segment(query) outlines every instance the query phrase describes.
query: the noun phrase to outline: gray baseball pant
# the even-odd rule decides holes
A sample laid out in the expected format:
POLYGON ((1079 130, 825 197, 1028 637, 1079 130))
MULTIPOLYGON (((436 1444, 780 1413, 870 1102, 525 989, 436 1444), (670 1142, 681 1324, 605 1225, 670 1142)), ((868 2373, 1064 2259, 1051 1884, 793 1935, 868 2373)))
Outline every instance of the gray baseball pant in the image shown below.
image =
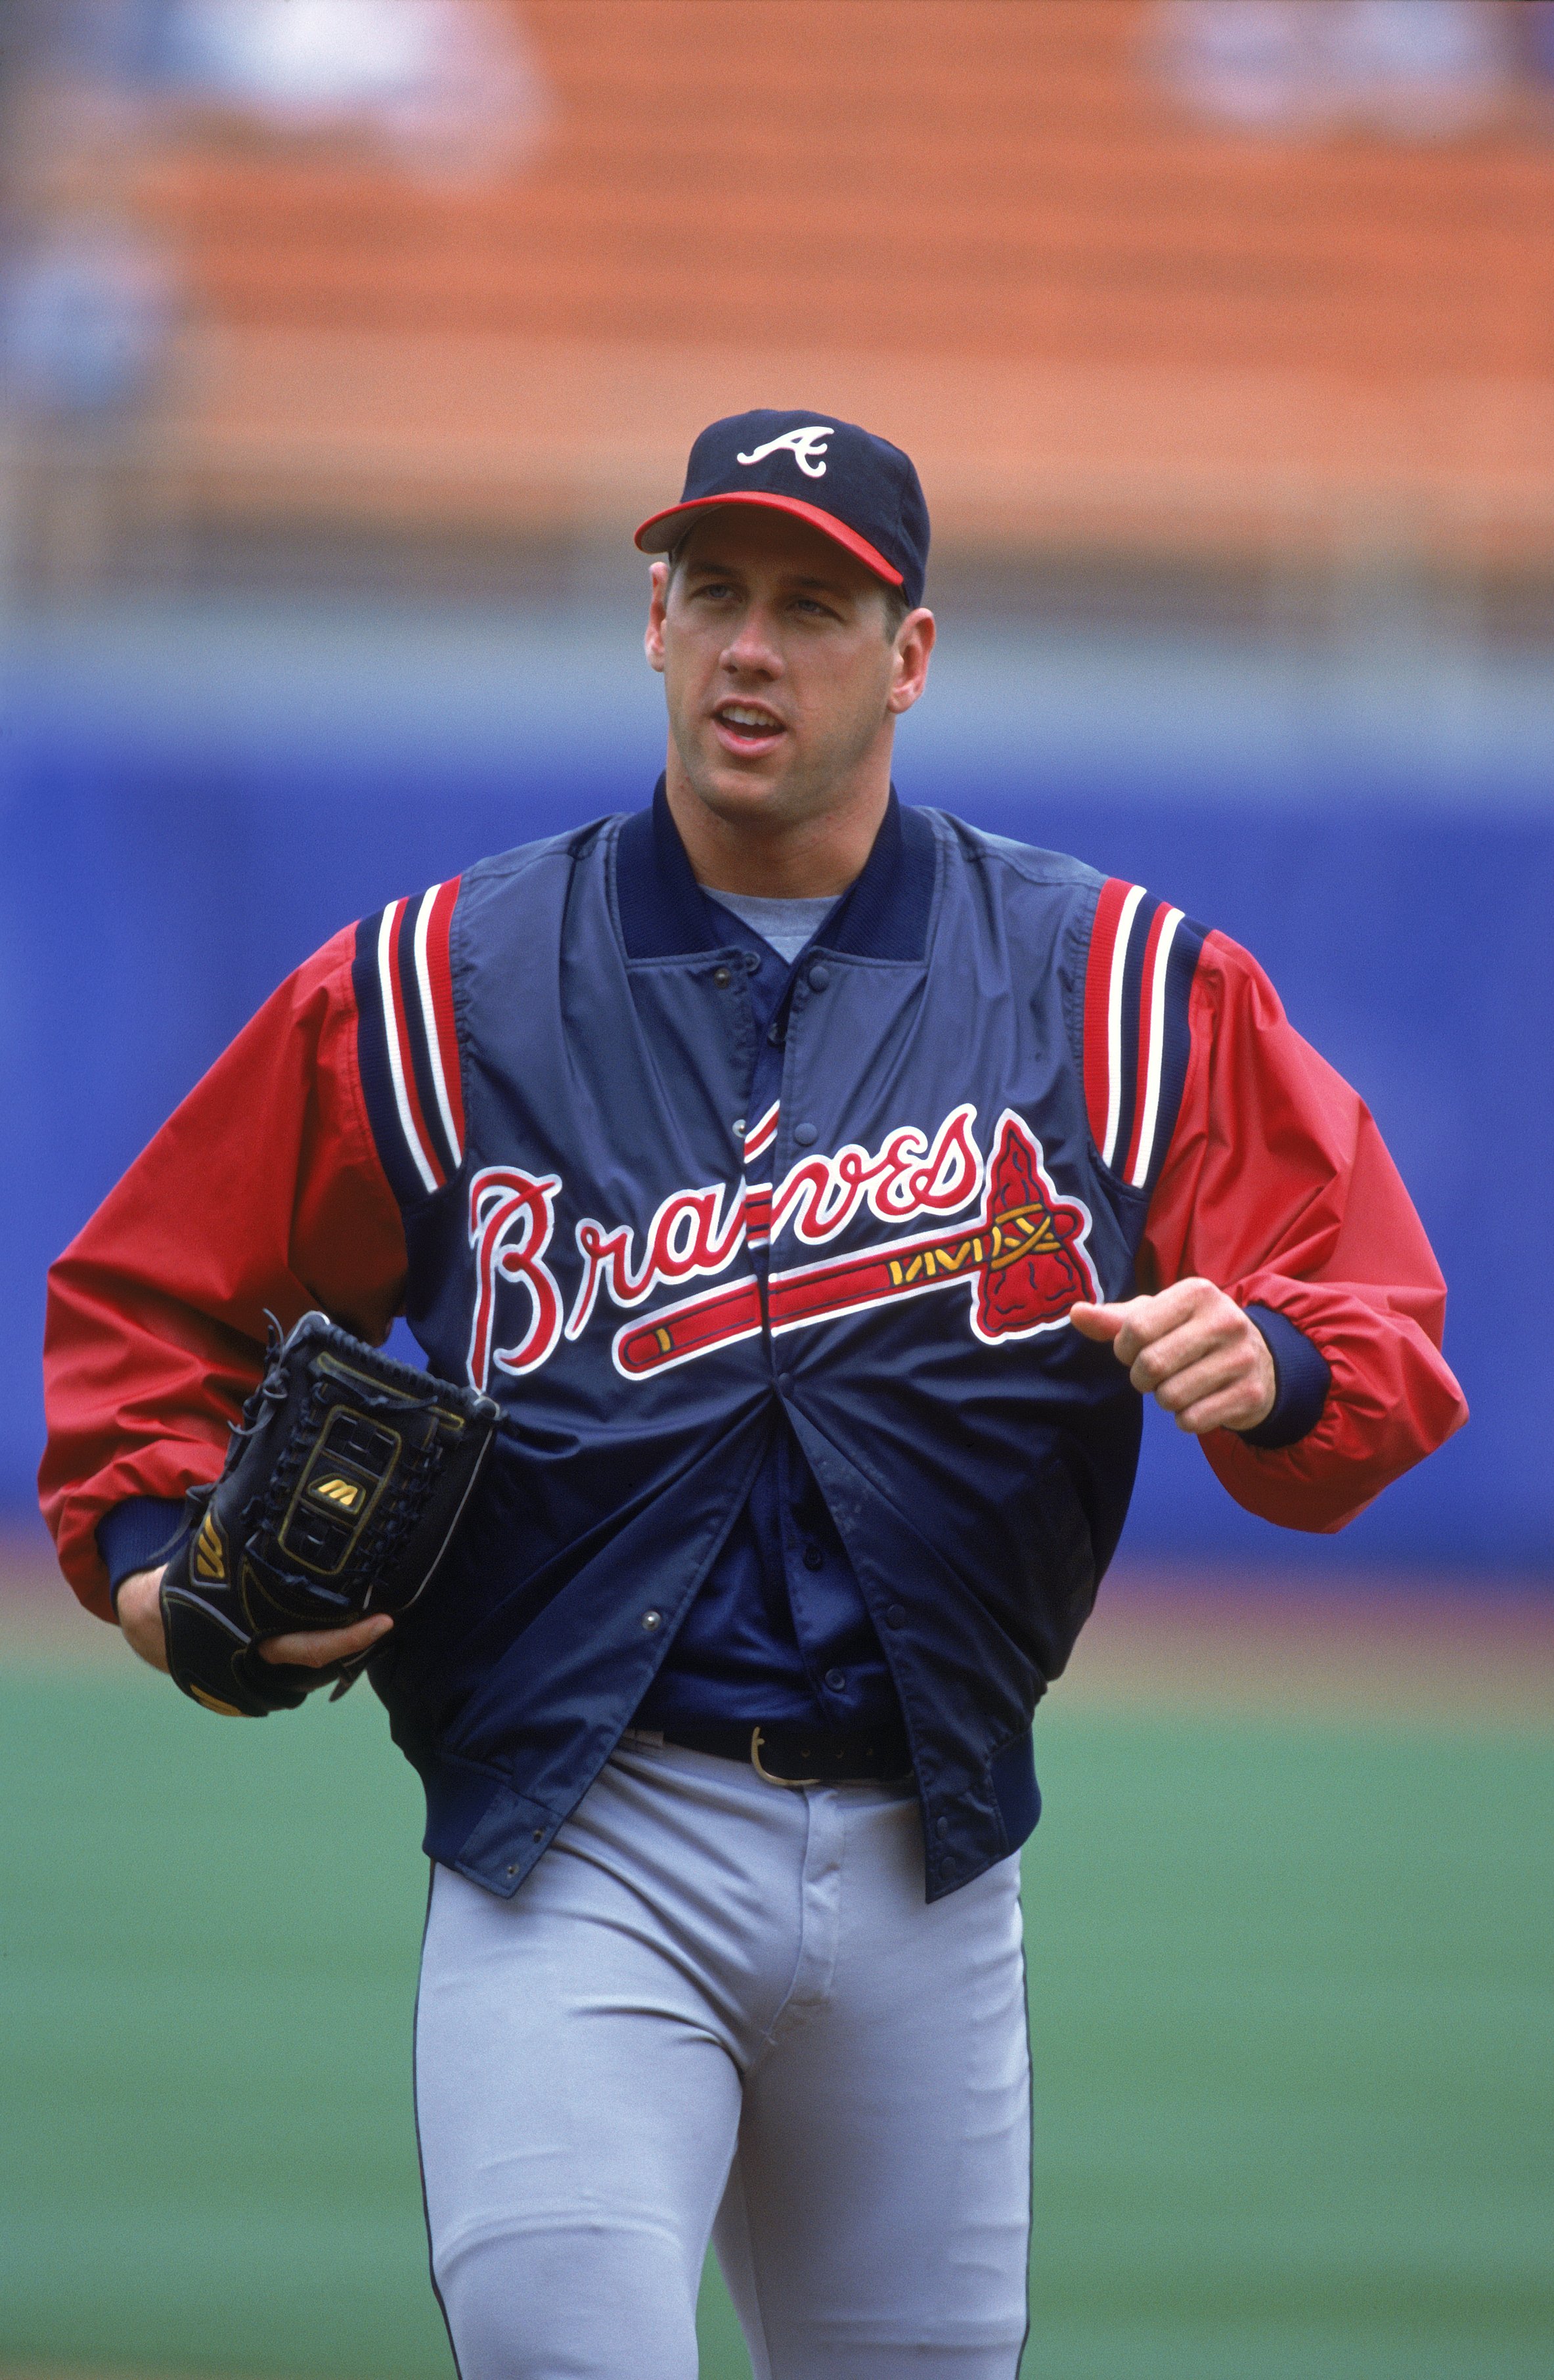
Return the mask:
POLYGON ((431 1896, 417 2016, 417 2105, 432 2265, 463 2380, 696 2380, 695 2301, 711 2236, 760 2380, 1014 2380, 1025 2327, 1029 2201, 1029 2068, 1016 1858, 931 1906, 926 1904, 916 1796, 873 1783, 784 1791, 737 1762, 627 1739, 516 1897, 505 1902, 439 1867, 431 1896))

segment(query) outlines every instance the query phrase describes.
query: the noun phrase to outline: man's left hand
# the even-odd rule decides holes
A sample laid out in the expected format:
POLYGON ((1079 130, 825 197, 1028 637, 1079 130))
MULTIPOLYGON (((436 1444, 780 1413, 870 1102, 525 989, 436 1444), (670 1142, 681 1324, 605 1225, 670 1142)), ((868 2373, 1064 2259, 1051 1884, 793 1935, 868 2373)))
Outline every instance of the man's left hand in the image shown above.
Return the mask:
POLYGON ((1184 1431, 1201 1436, 1218 1428, 1252 1429, 1268 1417, 1275 1403, 1277 1382, 1271 1354, 1257 1326, 1228 1294, 1206 1279, 1189 1278, 1159 1293, 1113 1304, 1076 1304, 1068 1319, 1087 1339, 1111 1342, 1117 1360, 1127 1367, 1135 1388, 1152 1394, 1184 1431))

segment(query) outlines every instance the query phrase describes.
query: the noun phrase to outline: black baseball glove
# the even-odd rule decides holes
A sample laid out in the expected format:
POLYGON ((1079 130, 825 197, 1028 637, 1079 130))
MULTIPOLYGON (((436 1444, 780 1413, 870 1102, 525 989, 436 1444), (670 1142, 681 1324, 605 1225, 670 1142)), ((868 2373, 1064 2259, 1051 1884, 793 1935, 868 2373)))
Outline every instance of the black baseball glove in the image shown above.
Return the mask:
POLYGON ((246 1406, 218 1481, 188 1491, 189 1536, 166 1566, 160 1597, 169 1665, 176 1684, 207 1708, 225 1715, 256 1716, 299 1706, 308 1693, 331 1682, 343 1693, 370 1655, 316 1670, 265 1661, 257 1640, 291 1631, 346 1627, 370 1612, 400 1613, 415 1602, 431 1577, 451 1538, 494 1435, 498 1411, 492 1401, 384 1356, 312 1311, 284 1339, 273 1321, 263 1378, 246 1406))

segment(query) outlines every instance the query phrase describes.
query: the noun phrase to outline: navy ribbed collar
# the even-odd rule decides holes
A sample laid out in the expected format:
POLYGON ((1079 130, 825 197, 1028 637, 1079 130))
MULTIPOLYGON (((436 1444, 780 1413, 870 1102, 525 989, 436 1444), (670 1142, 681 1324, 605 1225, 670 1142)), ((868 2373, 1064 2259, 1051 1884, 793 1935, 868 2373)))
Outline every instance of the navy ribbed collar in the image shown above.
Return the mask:
MULTIPOLYGON (((616 892, 625 943, 631 958, 669 957, 730 947, 724 917, 697 881, 667 802, 664 779, 661 775, 650 808, 627 817, 616 844, 616 892)), ((900 804, 892 785, 888 807, 864 869, 827 919, 813 945, 837 953, 885 959, 919 960, 925 955, 934 880, 935 851, 932 829, 925 816, 900 804)))

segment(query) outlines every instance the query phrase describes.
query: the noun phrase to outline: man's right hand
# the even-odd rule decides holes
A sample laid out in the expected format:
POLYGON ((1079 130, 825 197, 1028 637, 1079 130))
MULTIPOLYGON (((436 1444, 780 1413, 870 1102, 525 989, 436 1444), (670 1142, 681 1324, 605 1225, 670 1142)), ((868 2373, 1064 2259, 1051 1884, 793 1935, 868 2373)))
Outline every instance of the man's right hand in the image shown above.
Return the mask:
POLYGON ((164 1565, 133 1573, 122 1581, 115 1602, 120 1629, 134 1651, 150 1665, 166 1674, 168 1666, 159 1596, 164 1565))
MULTIPOLYGON (((394 1624, 389 1614, 372 1614, 345 1629, 293 1632, 261 1640, 258 1648, 262 1658, 276 1664, 322 1668, 364 1651, 386 1633, 394 1624)), ((121 1631, 135 1652, 152 1666, 166 1674, 168 1666, 159 1597, 164 1565, 130 1574, 120 1585, 115 1604, 121 1631)))

